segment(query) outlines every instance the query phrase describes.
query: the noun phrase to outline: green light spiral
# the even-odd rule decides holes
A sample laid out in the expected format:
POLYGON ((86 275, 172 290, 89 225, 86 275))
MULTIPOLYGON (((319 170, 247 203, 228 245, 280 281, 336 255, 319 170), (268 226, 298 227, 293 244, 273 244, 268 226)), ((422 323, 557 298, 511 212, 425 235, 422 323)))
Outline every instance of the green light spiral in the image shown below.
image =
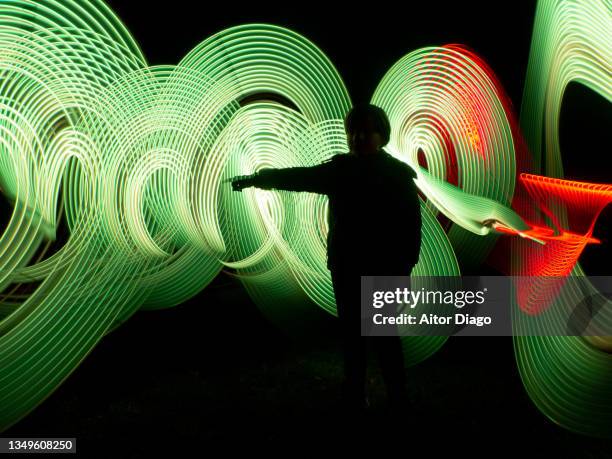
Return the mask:
MULTIPOLYGON (((229 28, 203 41, 175 66, 149 66, 130 34, 105 4, 98 0, 4 0, 0 5, 0 189, 14 209, 0 240, 0 289, 6 293, 0 305, 0 428, 4 430, 39 405, 78 365, 101 339, 140 309, 164 308, 180 304, 206 287, 224 267, 235 272, 256 304, 274 321, 301 321, 317 307, 335 315, 334 295, 325 261, 327 197, 313 194, 251 189, 235 194, 224 180, 264 168, 314 165, 347 149, 343 121, 352 101, 333 64, 314 44, 295 32, 273 25, 253 24, 229 28), (48 249, 62 223, 68 228, 69 238, 55 253, 48 249)), ((520 231, 527 226, 511 208, 517 169, 512 129, 499 85, 481 60, 463 47, 447 46, 418 49, 398 61, 384 77, 371 100, 388 112, 393 128, 389 151, 418 170, 418 184, 422 193, 423 245, 413 276, 459 276, 459 264, 479 266, 496 241, 489 220, 520 231), (440 222, 442 214, 453 223, 445 229, 440 222)), ((569 2, 577 8, 552 0, 539 5, 522 115, 525 133, 535 155, 546 154, 549 175, 561 174, 557 132, 558 108, 568 81, 581 81, 610 100, 609 3, 569 2), (545 144, 539 144, 543 127, 545 144)), ((548 417, 573 430, 605 436, 612 410, 608 392, 611 363, 601 341, 566 338, 516 338, 515 345, 520 371, 531 398, 548 417)), ((406 364, 412 365, 429 357, 445 343, 446 337, 405 337, 406 364)))
MULTIPOLYGON (((612 26, 612 7, 609 1, 576 1, 542 0, 538 4, 521 111, 521 127, 531 151, 536 172, 551 177, 563 177, 562 159, 559 138, 559 120, 564 92, 570 82, 575 82, 586 86, 612 102, 612 44, 609 37, 612 26)), ((610 337, 559 337, 515 336, 514 341, 515 353, 520 374, 527 392, 538 408, 554 422, 576 432, 610 438, 612 421, 612 358, 610 337)), ((565 291, 550 308, 562 312, 588 294, 597 293, 595 289, 585 277, 581 285, 577 279, 570 283, 579 291, 565 291)), ((516 243, 513 258, 515 269, 518 273, 527 254, 516 243)), ((599 316, 609 320, 610 301, 605 299, 599 316)), ((568 229, 565 208, 555 209, 561 222, 568 229)), ((585 274, 579 263, 575 265, 572 276, 583 278, 585 274)))

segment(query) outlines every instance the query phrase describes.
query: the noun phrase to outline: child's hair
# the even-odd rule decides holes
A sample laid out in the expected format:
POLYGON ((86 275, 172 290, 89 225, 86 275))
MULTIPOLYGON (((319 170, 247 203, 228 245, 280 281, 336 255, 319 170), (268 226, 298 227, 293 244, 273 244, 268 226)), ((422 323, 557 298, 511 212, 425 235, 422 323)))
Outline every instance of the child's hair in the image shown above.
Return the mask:
POLYGON ((380 107, 370 104, 357 104, 359 105, 354 105, 347 115, 345 121, 345 128, 348 133, 353 132, 353 127, 361 121, 365 119, 371 120, 375 126, 376 130, 381 136, 383 140, 383 145, 385 145, 389 142, 390 136, 390 123, 386 114, 380 107))

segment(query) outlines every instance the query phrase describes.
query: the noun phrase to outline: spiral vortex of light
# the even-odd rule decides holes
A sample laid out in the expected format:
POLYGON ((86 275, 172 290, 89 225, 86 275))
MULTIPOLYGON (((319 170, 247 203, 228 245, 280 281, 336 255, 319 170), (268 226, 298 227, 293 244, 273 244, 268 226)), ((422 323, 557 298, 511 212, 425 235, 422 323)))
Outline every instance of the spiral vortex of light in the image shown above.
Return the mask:
MULTIPOLYGON (((0 430, 22 419, 61 384, 103 337, 139 310, 172 307, 198 294, 224 269, 238 277, 256 304, 269 318, 299 320, 315 307, 336 314, 330 274, 326 267, 327 197, 315 194, 253 189, 234 194, 226 179, 268 167, 309 166, 347 150, 343 119, 352 105, 345 85, 331 62, 314 44, 295 32, 274 25, 252 24, 228 28, 201 42, 176 65, 149 66, 133 38, 114 14, 101 0, 6 0, 0 3, 0 191, 13 210, 0 238, 0 430), (68 240, 51 250, 60 228, 66 228, 68 240)), ((490 252, 500 232, 528 235, 531 227, 520 217, 529 212, 513 204, 517 173, 516 129, 507 98, 491 70, 475 53, 458 44, 418 49, 399 60, 383 78, 371 101, 387 111, 393 128, 388 151, 414 167, 422 196, 423 240, 420 259, 413 271, 414 277, 460 275, 459 264, 478 266, 490 252)), ((557 129, 560 100, 568 81, 581 81, 610 100, 610 43, 603 37, 610 24, 609 6, 580 2, 572 9, 554 0, 539 3, 521 122, 534 156, 546 151, 547 175, 560 176, 557 129), (545 145, 538 143, 543 128, 545 145)), ((612 415, 612 401, 607 393, 612 366, 604 338, 515 338, 519 368, 529 394, 544 413, 568 428, 598 435, 612 415)), ((445 343, 446 336, 403 337, 406 364, 413 365, 429 357, 445 343)), ((537 250, 538 245, 525 239, 515 252, 537 250)))

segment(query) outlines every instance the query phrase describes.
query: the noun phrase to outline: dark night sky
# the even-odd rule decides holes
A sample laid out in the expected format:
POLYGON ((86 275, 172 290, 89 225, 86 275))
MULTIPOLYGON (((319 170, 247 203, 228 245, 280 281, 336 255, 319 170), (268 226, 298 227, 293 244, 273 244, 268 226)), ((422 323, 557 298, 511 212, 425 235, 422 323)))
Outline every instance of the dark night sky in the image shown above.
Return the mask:
POLYGON ((515 104, 520 101, 536 4, 529 1, 517 2, 502 13, 491 8, 491 2, 408 2, 404 3, 379 1, 371 4, 363 3, 310 2, 306 3, 254 2, 247 4, 231 3, 228 8, 211 11, 208 3, 185 0, 174 0, 170 8, 166 2, 157 6, 151 2, 114 0, 109 3, 138 40, 151 64, 174 64, 199 42, 224 28, 251 22, 267 22, 290 28, 310 39, 327 54, 342 75, 354 101, 369 98, 377 84, 391 65, 404 55, 419 47, 452 43, 462 43, 471 47, 488 61, 501 79, 515 104))

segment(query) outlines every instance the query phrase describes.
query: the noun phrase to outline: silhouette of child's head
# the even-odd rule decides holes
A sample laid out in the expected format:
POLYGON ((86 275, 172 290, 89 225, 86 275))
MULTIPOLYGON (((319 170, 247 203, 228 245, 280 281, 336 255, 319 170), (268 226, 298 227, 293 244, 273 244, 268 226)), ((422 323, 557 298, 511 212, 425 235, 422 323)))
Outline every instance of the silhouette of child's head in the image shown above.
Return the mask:
POLYGON ((349 147, 352 153, 365 154, 378 152, 380 148, 388 143, 390 136, 390 123, 385 113, 380 107, 369 104, 360 104, 354 106, 349 112, 345 120, 345 127, 349 147))

